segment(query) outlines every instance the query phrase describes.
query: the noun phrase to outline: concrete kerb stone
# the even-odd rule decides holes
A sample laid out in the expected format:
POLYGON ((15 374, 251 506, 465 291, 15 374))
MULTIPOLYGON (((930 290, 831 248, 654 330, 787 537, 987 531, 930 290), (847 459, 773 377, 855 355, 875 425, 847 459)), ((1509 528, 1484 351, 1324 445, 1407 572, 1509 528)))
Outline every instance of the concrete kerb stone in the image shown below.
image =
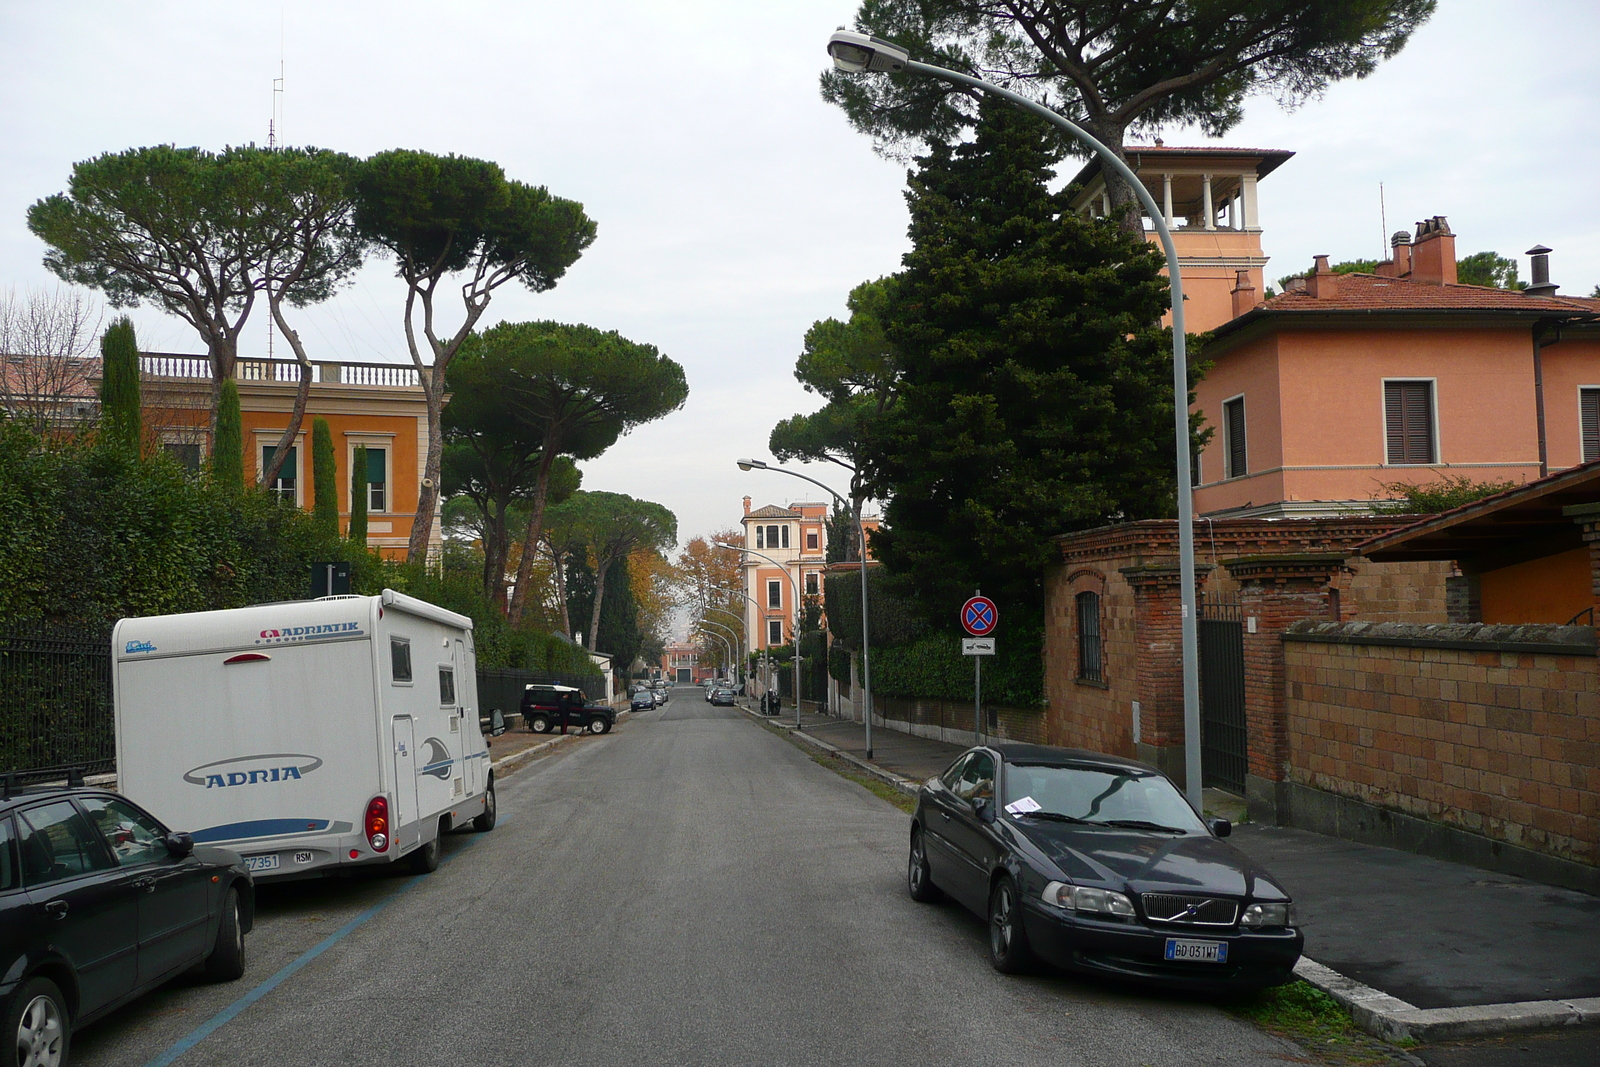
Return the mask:
POLYGON ((742 705, 735 705, 742 711, 757 722, 780 730, 874 778, 910 796, 916 796, 920 788, 920 783, 879 767, 808 734, 803 729, 797 730, 792 723, 774 722, 772 718, 742 705))
POLYGON ((1297 976, 1332 997, 1349 1011, 1360 1029, 1391 1042, 1406 1039, 1427 1043, 1576 1026, 1600 1026, 1600 998, 1518 1002, 1476 1006, 1422 1009, 1361 983, 1303 956, 1294 969, 1297 976))

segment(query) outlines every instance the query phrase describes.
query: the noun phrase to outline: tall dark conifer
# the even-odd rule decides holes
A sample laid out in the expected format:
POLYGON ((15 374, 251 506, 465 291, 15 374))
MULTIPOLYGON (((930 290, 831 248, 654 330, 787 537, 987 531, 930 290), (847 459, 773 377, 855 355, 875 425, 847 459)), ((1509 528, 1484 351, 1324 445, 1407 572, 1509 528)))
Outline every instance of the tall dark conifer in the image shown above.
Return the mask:
POLYGON ((313 420, 312 446, 313 496, 313 518, 317 528, 330 539, 338 537, 338 514, 336 462, 330 427, 326 419, 318 417, 313 420))
POLYGON ((353 451, 350 493, 350 515, 347 535, 349 539, 359 545, 365 546, 368 527, 368 505, 369 483, 367 450, 365 445, 357 445, 353 451))
POLYGON ((887 500, 886 529, 873 537, 874 551, 937 618, 977 587, 1033 612, 1042 604, 1041 579, 1053 535, 1116 520, 1166 516, 1174 506, 1169 341, 1157 324, 1169 301, 1160 257, 1145 241, 1107 222, 1079 219, 1067 210, 1066 195, 1049 192, 1056 152, 1041 120, 1003 104, 984 108, 974 141, 954 147, 936 146, 909 180, 912 250, 906 257, 885 326, 902 357, 901 399, 870 446, 874 496, 887 500))
POLYGON ((223 488, 239 491, 243 489, 243 439, 240 403, 236 385, 232 378, 227 378, 221 384, 218 403, 216 427, 211 458, 212 478, 223 488))
POLYGON ((138 348, 134 327, 130 319, 124 316, 113 322, 103 335, 101 344, 102 362, 101 407, 103 429, 107 437, 132 450, 139 450, 142 435, 141 398, 138 348))

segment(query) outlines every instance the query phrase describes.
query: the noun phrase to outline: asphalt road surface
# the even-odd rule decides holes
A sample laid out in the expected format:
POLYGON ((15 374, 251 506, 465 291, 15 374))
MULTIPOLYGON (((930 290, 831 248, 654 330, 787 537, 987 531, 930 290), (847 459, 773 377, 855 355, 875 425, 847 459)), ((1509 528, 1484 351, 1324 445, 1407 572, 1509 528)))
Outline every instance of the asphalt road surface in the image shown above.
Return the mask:
POLYGON ((903 890, 907 816, 734 710, 709 708, 698 689, 681 687, 666 707, 634 716, 609 735, 573 741, 500 783, 501 826, 491 833, 451 835, 442 869, 424 877, 391 876, 264 887, 246 978, 223 986, 182 979, 80 1034, 75 1060, 84 1067, 178 1065, 622 1065, 1005 1065, 1275 1065, 1299 1061, 1299 1051, 1198 1000, 1125 991, 1063 976, 1005 978, 988 967, 983 924, 952 905, 915 905, 903 890))

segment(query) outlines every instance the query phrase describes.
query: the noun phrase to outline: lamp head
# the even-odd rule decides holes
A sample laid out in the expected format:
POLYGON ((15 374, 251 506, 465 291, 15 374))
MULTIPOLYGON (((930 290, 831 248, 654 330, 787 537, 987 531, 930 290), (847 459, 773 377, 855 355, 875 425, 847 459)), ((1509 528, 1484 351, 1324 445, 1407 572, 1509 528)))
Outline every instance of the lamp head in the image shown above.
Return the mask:
POLYGON ((842 30, 831 35, 827 48, 836 68, 847 73, 900 72, 909 59, 909 53, 884 39, 842 30))
POLYGON ((768 465, 763 461, 751 458, 742 458, 736 461, 738 468, 744 471, 749 471, 753 469, 765 469, 768 465))

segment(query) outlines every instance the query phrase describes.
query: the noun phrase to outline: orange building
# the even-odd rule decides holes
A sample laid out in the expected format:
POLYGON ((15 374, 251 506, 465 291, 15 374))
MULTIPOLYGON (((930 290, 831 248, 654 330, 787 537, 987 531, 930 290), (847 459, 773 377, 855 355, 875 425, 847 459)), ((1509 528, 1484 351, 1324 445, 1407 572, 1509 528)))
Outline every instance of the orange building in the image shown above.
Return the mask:
MULTIPOLYGON (((1290 158, 1293 152, 1269 149, 1165 147, 1159 144, 1151 147, 1132 146, 1125 149, 1125 158, 1163 212, 1178 255, 1185 296, 1185 329, 1192 334, 1211 330, 1234 318, 1232 306, 1241 271, 1257 293, 1264 291, 1264 269, 1269 259, 1263 254, 1256 184, 1290 158)), ((1072 180, 1080 189, 1071 202, 1071 209, 1084 217, 1109 214, 1110 204, 1099 159, 1086 164, 1072 180)), ((1145 220, 1148 239, 1158 241, 1152 224, 1145 220)))
POLYGON ((751 511, 751 498, 745 496, 743 520, 745 552, 743 562, 746 631, 752 651, 791 643, 805 598, 821 598, 827 546, 827 504, 812 502, 791 503, 787 508, 770 505, 751 511), (802 603, 794 601, 798 589, 802 603))
POLYGON ((1447 475, 1520 484, 1600 457, 1600 300, 1556 296, 1547 279, 1547 249, 1535 249, 1534 285, 1523 292, 1457 284, 1455 238, 1444 218, 1436 217, 1394 237, 1394 255, 1373 274, 1333 274, 1324 255, 1283 294, 1259 304, 1242 270, 1236 287, 1234 317, 1217 328, 1203 355, 1212 365, 1197 388, 1194 407, 1215 433, 1194 469, 1196 513, 1216 517, 1289 517, 1372 510, 1373 501, 1394 497, 1386 483, 1432 483, 1447 475))
MULTIPOLYGON (((293 449, 269 490, 309 511, 313 502, 311 439, 313 418, 321 417, 328 421, 333 438, 341 528, 347 526, 350 508, 351 467, 357 445, 366 445, 368 469, 368 544, 388 558, 405 558, 419 495, 428 431, 425 400, 414 368, 405 365, 339 362, 315 362, 309 398, 293 449)), ((141 359, 146 426, 182 461, 196 469, 211 452, 208 429, 211 384, 209 362, 204 356, 148 353, 141 359)), ((298 387, 299 365, 292 360, 239 359, 236 368, 245 451, 245 478, 254 482, 288 425, 298 387)), ((439 551, 441 531, 436 516, 430 551, 439 551)))

